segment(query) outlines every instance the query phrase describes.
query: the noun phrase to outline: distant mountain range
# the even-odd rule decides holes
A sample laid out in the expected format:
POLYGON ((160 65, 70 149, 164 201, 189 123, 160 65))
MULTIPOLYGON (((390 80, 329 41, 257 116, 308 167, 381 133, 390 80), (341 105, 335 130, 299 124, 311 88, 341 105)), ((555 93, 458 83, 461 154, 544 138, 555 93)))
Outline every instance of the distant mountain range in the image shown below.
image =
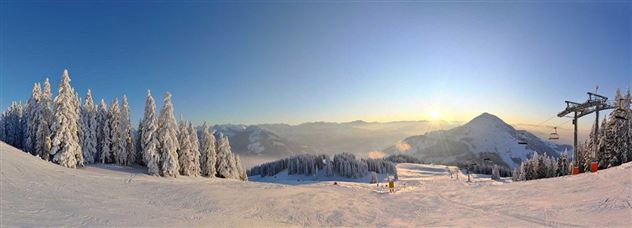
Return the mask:
POLYGON ((361 156, 366 157, 368 152, 373 151, 380 151, 384 148, 404 138, 434 130, 447 129, 457 126, 457 124, 444 122, 414 121, 378 122, 367 122, 359 120, 357 121, 340 123, 324 122, 319 122, 305 123, 297 125, 279 124, 263 124, 258 126, 290 141, 309 148, 314 152, 329 154, 348 152, 361 156))
POLYGON ((516 167, 533 152, 546 153, 550 155, 557 156, 567 148, 571 154, 572 147, 568 145, 561 145, 543 140, 528 132, 520 132, 494 115, 488 113, 484 113, 464 125, 448 130, 433 131, 422 135, 411 136, 383 150, 386 154, 401 153, 407 153, 430 162, 449 164, 470 161, 478 161, 487 158, 497 164, 512 168, 516 167), (527 145, 519 144, 518 141, 525 141, 527 145))
POLYGON ((255 125, 237 125, 227 124, 225 125, 217 125, 213 126, 213 130, 217 132, 221 132, 229 138, 232 151, 243 156, 262 156, 274 158, 285 157, 295 153, 307 153, 311 151, 307 146, 300 145, 281 137, 274 133, 255 125))
POLYGON ((280 124, 238 125, 229 124, 213 126, 213 130, 220 132, 228 136, 234 152, 241 155, 248 167, 263 162, 302 153, 334 154, 344 152, 353 153, 360 157, 368 157, 370 152, 381 154, 407 153, 430 162, 451 164, 459 162, 490 158, 494 163, 509 167, 516 167, 524 159, 534 151, 545 152, 550 155, 557 156, 566 148, 571 152, 572 146, 562 145, 543 140, 528 132, 521 133, 494 115, 484 113, 464 125, 456 123, 429 121, 368 122, 358 121, 340 123, 324 122, 313 122, 296 125, 280 124), (526 141, 527 145, 517 144, 520 139, 526 141))
POLYGON ((229 137, 233 152, 242 155, 247 166, 284 157, 297 153, 317 153, 332 154, 344 152, 349 152, 361 157, 367 157, 369 151, 379 151, 406 137, 440 129, 448 129, 459 125, 459 123, 416 121, 376 122, 354 121, 341 123, 323 122, 314 122, 295 125, 279 124, 244 125, 226 124, 213 126, 213 130, 221 132, 229 137))

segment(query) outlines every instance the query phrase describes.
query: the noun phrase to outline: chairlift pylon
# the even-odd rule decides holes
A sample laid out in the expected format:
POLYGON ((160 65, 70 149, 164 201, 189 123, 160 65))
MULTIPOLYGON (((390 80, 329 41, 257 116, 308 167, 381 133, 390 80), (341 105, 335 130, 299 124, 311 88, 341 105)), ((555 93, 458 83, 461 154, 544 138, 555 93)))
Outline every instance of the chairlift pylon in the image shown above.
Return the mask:
POLYGON ((550 133, 549 140, 559 140, 559 136, 557 132, 557 127, 554 127, 554 132, 550 133))

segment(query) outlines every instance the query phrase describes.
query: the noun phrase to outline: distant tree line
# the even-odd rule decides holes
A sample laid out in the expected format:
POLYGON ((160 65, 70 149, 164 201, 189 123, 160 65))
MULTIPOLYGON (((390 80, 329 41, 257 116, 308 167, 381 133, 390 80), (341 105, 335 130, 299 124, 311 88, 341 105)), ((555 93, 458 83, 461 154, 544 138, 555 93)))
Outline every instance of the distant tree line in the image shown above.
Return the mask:
POLYGON ((365 176, 372 172, 383 174, 397 174, 396 168, 394 163, 383 159, 357 159, 354 154, 346 153, 333 155, 333 160, 330 156, 322 154, 321 155, 305 154, 296 155, 275 161, 265 163, 254 167, 247 171, 248 176, 273 176, 287 169, 288 175, 305 175, 314 176, 320 173, 330 177, 335 175, 348 178, 360 178, 365 176))
POLYGON ((383 158, 385 160, 390 161, 394 163, 411 163, 422 164, 426 164, 424 161, 416 157, 406 154, 391 154, 393 155, 389 155, 383 158))
POLYGON ((155 102, 149 90, 146 95, 145 111, 137 130, 132 128, 129 104, 124 94, 120 107, 118 98, 113 99, 109 108, 102 98, 98 106, 94 104, 90 89, 82 102, 78 94, 71 85, 68 71, 64 70, 57 95, 53 98, 49 81, 45 80, 42 88, 38 82, 34 84, 31 96, 24 105, 20 102, 13 102, 0 116, 0 140, 42 159, 70 168, 82 167, 88 164, 99 162, 126 165, 138 164, 147 167, 149 174, 175 177, 179 175, 216 177, 246 180, 247 176, 239 157, 232 153, 228 139, 225 135, 211 133, 205 122, 200 137, 192 124, 182 119, 177 124, 173 112, 173 106, 170 93, 166 93, 163 99, 163 107, 157 116, 155 102))
POLYGON ((470 171, 469 172, 478 174, 491 175, 493 179, 497 179, 500 177, 512 177, 512 169, 502 166, 496 164, 481 162, 474 162, 472 163, 459 163, 455 164, 461 169, 465 169, 470 171))

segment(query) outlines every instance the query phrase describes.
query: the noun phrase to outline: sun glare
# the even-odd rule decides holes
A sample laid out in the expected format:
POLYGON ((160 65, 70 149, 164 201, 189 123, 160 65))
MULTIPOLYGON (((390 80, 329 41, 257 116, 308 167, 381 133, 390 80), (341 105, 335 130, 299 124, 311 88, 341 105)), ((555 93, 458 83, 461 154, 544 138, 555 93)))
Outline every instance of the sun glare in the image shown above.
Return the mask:
POLYGON ((431 115, 431 119, 435 121, 440 119, 441 117, 441 115, 439 111, 433 111, 429 114, 431 115))

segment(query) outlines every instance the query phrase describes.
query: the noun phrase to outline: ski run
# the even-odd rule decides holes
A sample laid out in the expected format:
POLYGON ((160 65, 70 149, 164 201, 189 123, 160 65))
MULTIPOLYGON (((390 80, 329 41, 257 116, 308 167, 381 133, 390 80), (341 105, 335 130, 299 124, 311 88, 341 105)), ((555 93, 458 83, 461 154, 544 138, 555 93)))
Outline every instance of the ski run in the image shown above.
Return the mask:
POLYGON ((188 177, 162 178, 145 174, 145 168, 112 164, 93 164, 81 169, 69 169, 37 158, 1 142, 0 164, 1 168, 0 185, 0 227, 49 226, 66 226, 103 227, 108 226, 143 227, 212 227, 347 226, 361 227, 370 226, 418 227, 423 226, 445 226, 530 227, 553 226, 629 227, 632 213, 632 163, 628 163, 599 172, 513 183, 508 179, 493 181, 487 176, 477 175, 470 184, 463 173, 451 178, 449 170, 456 174, 456 168, 439 165, 401 164, 397 166, 399 177, 395 194, 383 193, 376 184, 353 182, 339 182, 336 186, 329 181, 286 185, 229 179, 188 177))

